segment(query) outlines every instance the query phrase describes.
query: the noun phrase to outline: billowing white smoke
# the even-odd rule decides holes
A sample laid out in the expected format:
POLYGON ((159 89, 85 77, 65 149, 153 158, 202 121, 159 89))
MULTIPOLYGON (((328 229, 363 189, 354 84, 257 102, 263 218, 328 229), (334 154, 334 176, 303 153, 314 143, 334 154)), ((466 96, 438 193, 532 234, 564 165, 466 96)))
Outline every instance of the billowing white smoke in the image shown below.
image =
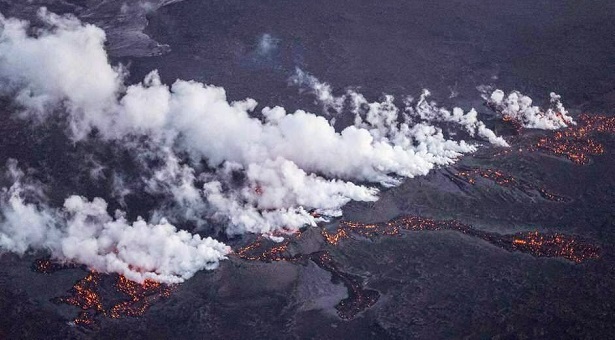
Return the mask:
POLYGON ((466 112, 456 106, 452 111, 437 106, 435 102, 429 102, 430 91, 424 90, 416 103, 410 98, 406 99, 402 108, 398 108, 394 103, 394 97, 386 94, 382 102, 370 102, 361 94, 353 90, 348 90, 343 96, 334 96, 329 85, 320 81, 315 77, 298 68, 290 78, 291 83, 302 88, 307 88, 315 95, 318 102, 326 108, 326 112, 333 111, 341 114, 346 104, 350 106, 349 110, 355 114, 355 126, 367 129, 377 128, 377 135, 390 132, 396 128, 400 121, 399 112, 402 111, 405 115, 406 121, 411 122, 413 118, 425 123, 442 122, 457 124, 465 129, 472 137, 477 136, 485 139, 494 145, 504 147, 509 146, 507 142, 485 126, 483 122, 479 120, 476 110, 472 109, 466 112))
POLYGON ((107 213, 107 204, 102 198, 96 198, 91 201, 79 196, 72 196, 65 200, 63 209, 52 209, 41 202, 42 196, 39 185, 24 182, 24 175, 16 166, 16 162, 12 161, 9 165, 10 176, 14 182, 9 188, 3 188, 0 203, 0 249, 22 254, 30 250, 48 250, 53 258, 61 261, 85 264, 91 269, 102 272, 115 272, 124 275, 129 279, 140 282, 147 279, 168 283, 177 283, 186 280, 202 269, 214 269, 223 258, 230 252, 230 248, 215 240, 179 230, 164 220, 157 224, 149 224, 141 219, 131 223, 127 221, 121 211, 117 211, 114 218, 107 213))
POLYGON ((488 104, 503 116, 516 121, 520 123, 523 127, 537 129, 554 130, 567 127, 576 124, 561 102, 561 97, 554 93, 550 93, 550 107, 545 111, 537 106, 532 106, 532 99, 515 90, 506 96, 504 92, 500 89, 493 91, 487 98, 488 104))

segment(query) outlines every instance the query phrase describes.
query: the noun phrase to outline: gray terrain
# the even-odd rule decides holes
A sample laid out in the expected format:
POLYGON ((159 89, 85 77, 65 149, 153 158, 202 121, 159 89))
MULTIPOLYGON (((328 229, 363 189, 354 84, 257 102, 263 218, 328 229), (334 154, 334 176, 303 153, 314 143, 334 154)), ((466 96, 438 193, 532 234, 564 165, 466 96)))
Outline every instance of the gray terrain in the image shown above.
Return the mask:
MULTIPOLYGON (((323 110, 312 98, 287 82, 298 66, 330 84, 336 94, 352 86, 373 100, 384 93, 416 96, 426 87, 440 104, 476 108, 484 119, 510 138, 513 151, 502 156, 488 146, 452 165, 383 190, 377 203, 352 202, 345 206, 342 218, 306 230, 290 243, 283 260, 267 258, 254 260, 234 254, 214 271, 201 271, 184 283, 173 287, 170 296, 154 302, 142 316, 113 318, 97 315, 94 328, 72 323, 80 308, 58 302, 87 271, 76 266, 44 274, 33 269, 35 261, 46 256, 38 253, 21 256, 0 252, 0 339, 143 338, 386 339, 492 338, 497 339, 607 339, 615 337, 615 160, 615 134, 597 133, 591 137, 605 148, 602 154, 590 156, 588 164, 577 164, 563 156, 529 148, 537 140, 554 132, 525 131, 520 134, 496 119, 482 101, 478 87, 487 86, 521 91, 545 105, 550 91, 558 92, 573 115, 615 115, 615 1, 509 1, 323 0, 230 0, 130 1, 109 0, 19 1, 0 0, 2 15, 32 19, 40 5, 58 13, 71 13, 106 30, 111 61, 127 65, 131 82, 139 82, 151 69, 158 69, 165 82, 189 78, 224 87, 230 99, 255 98, 261 106, 282 105, 289 109, 323 110), (576 262, 561 256, 547 256, 506 248, 482 235, 512 235, 530 231, 573 236, 600 249, 598 257, 576 262), (332 232, 345 222, 378 223, 409 215, 438 220, 455 220, 473 228, 471 234, 457 230, 406 230, 397 235, 353 236, 333 246, 323 238, 323 230, 332 232), (485 177, 472 184, 459 179, 458 173, 470 169, 496 169, 516 178, 522 185, 502 185, 485 177), (353 303, 364 298, 371 301, 346 316, 338 304, 346 298, 353 303), (562 199, 548 199, 539 189, 555 194, 562 199), (333 262, 322 260, 322 251, 330 255, 333 262), (263 39, 270 41, 263 52, 263 39)), ((0 129, 0 165, 12 157, 38 171, 37 175, 55 189, 50 198, 59 202, 68 194, 77 191, 88 197, 108 197, 108 183, 90 183, 79 163, 90 152, 131 171, 124 155, 83 143, 76 146, 52 126, 35 135, 26 122, 10 119, 11 109, 4 99, 0 129)), ((129 215, 146 215, 156 197, 128 197, 129 215)), ((226 240, 236 250, 258 238, 253 234, 226 240)))

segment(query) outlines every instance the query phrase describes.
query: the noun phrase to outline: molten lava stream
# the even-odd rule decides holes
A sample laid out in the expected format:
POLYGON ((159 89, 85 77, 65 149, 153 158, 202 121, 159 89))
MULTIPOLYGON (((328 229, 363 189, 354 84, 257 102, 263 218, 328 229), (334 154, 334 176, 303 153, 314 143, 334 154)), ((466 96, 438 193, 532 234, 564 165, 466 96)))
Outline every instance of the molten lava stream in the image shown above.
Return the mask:
POLYGON ((57 302, 64 303, 78 307, 82 309, 78 316, 72 321, 77 325, 92 327, 96 324, 95 318, 99 315, 110 318, 133 317, 142 316, 152 304, 159 299, 169 297, 173 287, 150 280, 145 280, 142 284, 132 281, 121 275, 113 274, 102 274, 92 271, 82 279, 77 282, 69 292, 69 296, 58 298, 57 302), (115 280, 109 290, 109 282, 115 280))

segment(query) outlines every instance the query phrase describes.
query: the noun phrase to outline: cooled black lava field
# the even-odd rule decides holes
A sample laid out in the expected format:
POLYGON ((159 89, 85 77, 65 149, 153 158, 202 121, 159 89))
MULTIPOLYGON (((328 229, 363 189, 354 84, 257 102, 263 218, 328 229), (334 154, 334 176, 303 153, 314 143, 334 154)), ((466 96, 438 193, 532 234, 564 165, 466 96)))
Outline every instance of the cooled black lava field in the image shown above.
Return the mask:
POLYGON ((605 1, 542 1, 295 0, 0 0, 0 339, 558 339, 615 339, 615 2, 605 1))

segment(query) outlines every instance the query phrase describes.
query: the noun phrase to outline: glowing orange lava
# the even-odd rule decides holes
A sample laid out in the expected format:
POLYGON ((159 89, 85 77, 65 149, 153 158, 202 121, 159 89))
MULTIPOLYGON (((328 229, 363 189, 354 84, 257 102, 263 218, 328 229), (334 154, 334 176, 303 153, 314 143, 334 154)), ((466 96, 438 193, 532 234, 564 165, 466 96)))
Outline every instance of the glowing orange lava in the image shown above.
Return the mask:
POLYGON ((503 121, 512 125, 517 133, 518 134, 522 132, 523 128, 523 127, 522 123, 518 120, 508 115, 503 115, 502 118, 503 121))
POLYGON ((474 184, 476 181, 476 177, 479 176, 493 181, 500 185, 505 186, 513 185, 519 183, 514 177, 510 176, 499 170, 487 169, 474 169, 470 170, 457 172, 457 176, 465 178, 469 183, 474 184))
MULTIPOLYGON (((508 251, 520 251, 539 257, 561 257, 579 263, 585 260, 598 258, 601 250, 597 247, 580 241, 571 236, 559 234, 544 234, 536 232, 529 232, 510 235, 504 235, 482 231, 454 220, 436 220, 415 216, 406 216, 388 222, 371 224, 348 221, 342 221, 333 233, 322 228, 321 235, 326 243, 333 246, 338 246, 343 240, 351 238, 355 235, 362 237, 369 238, 400 235, 403 231, 428 231, 451 230, 482 239, 508 251)), ((365 288, 361 277, 342 271, 328 251, 318 251, 313 253, 291 255, 289 248, 300 236, 290 235, 282 243, 277 243, 262 237, 236 251, 237 256, 245 260, 269 262, 278 261, 287 261, 298 263, 303 260, 311 260, 323 269, 331 273, 334 279, 344 284, 348 291, 348 297, 340 301, 336 306, 339 316, 344 319, 352 319, 359 313, 375 304, 378 300, 380 295, 377 291, 365 288)), ((514 182, 505 176, 501 183, 508 184, 514 182)), ((500 176, 499 172, 492 171, 485 174, 500 176)))
POLYGON ((526 152, 541 151, 564 157, 576 164, 581 165, 585 165, 591 162, 591 156, 602 155, 605 151, 604 146, 590 137, 598 133, 604 133, 615 134, 615 117, 609 117, 602 115, 597 115, 581 114, 578 119, 578 124, 555 132, 550 135, 542 137, 527 147, 511 148, 500 150, 492 154, 492 158, 512 154, 518 152, 526 152))
POLYGON ((111 318, 119 318, 129 316, 134 317, 143 315, 153 302, 161 298, 169 297, 171 292, 171 287, 160 283, 149 280, 139 283, 129 280, 123 276, 103 274, 91 271, 86 277, 78 281, 72 288, 69 296, 57 299, 58 302, 69 304, 83 309, 74 320, 75 325, 87 326, 91 326, 95 325, 95 316, 100 315, 111 318), (117 278, 112 290, 102 289, 103 281, 108 281, 113 276, 117 278), (111 302, 106 305, 105 300, 117 301, 119 295, 123 298, 118 302, 111 302))
POLYGON ((322 251, 310 255, 310 259, 320 267, 326 270, 332 274, 333 278, 342 282, 348 291, 348 297, 340 301, 336 306, 339 316, 344 319, 351 319, 364 310, 372 306, 378 301, 381 294, 374 290, 363 288, 363 278, 350 274, 340 270, 337 264, 328 252, 322 251))
POLYGON ((374 304, 379 299, 379 292, 363 288, 363 278, 341 271, 328 251, 320 251, 309 254, 299 254, 291 256, 288 249, 291 243, 301 237, 292 235, 281 243, 275 243, 262 237, 247 245, 239 249, 235 252, 240 258, 251 261, 260 261, 264 262, 281 261, 287 261, 295 263, 300 261, 311 260, 323 269, 331 273, 332 277, 343 284, 348 290, 348 297, 339 302, 336 306, 339 316, 344 319, 351 319, 359 313, 374 304))
MULTIPOLYGON (((557 202, 564 202, 569 200, 569 199, 560 195, 551 192, 544 188, 532 184, 526 181, 517 178, 500 170, 475 168, 473 169, 467 169, 457 172, 454 176, 461 179, 467 183, 474 185, 477 181, 478 178, 483 178, 491 181, 501 186, 514 188, 523 192, 529 195, 534 191, 547 200, 557 202)), ((455 180, 452 176, 448 176, 451 180, 455 180)))
POLYGON ((513 235, 503 235, 479 230, 453 220, 444 220, 440 221, 413 216, 407 216, 384 223, 370 224, 351 222, 341 222, 335 234, 323 230, 323 236, 330 245, 338 245, 341 240, 350 238, 353 234, 370 238, 383 235, 399 235, 402 230, 413 231, 436 230, 453 230, 481 239, 507 250, 525 252, 537 257, 561 257, 579 263, 589 259, 597 259, 600 255, 600 248, 578 240, 571 236, 555 233, 526 232, 513 235))
POLYGON ((580 243, 571 236, 560 234, 552 234, 546 235, 535 232, 529 232, 513 236, 512 247, 515 250, 531 253, 537 256, 560 257, 579 263, 589 259, 595 259, 599 257, 599 252, 598 248, 584 243, 580 243))
POLYGON ((77 268, 78 266, 74 264, 70 263, 59 263, 47 258, 48 259, 38 259, 34 261, 33 268, 37 273, 51 274, 55 272, 63 269, 72 268, 77 268))
POLYGON ((551 136, 542 138, 534 145, 535 147, 555 154, 564 156, 573 162, 581 165, 588 164, 590 160, 589 156, 604 154, 604 149, 603 145, 590 138, 590 135, 594 133, 615 133, 615 117, 609 117, 598 115, 592 115, 584 114, 579 117, 579 124, 557 132, 551 136))
POLYGON ((287 239, 280 243, 276 243, 263 237, 259 237, 257 240, 239 249, 235 252, 239 257, 246 260, 268 262, 285 260, 289 261, 292 260, 292 256, 288 252, 288 247, 291 239, 287 239))

